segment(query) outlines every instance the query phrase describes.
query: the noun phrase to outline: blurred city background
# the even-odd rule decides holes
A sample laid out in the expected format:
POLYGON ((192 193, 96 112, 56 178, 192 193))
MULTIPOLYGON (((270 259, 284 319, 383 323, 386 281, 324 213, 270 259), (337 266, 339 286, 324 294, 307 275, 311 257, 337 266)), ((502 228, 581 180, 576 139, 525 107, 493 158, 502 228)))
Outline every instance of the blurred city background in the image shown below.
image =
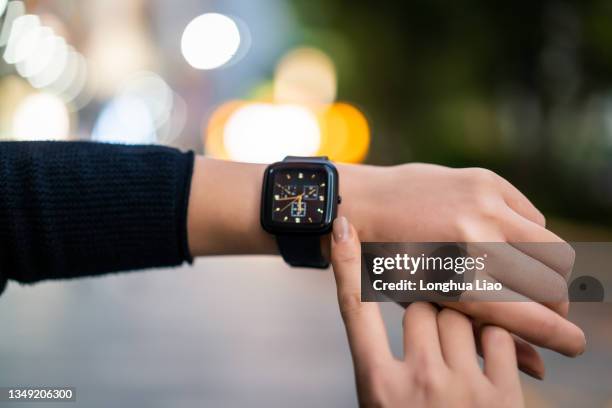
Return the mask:
MULTIPOLYGON (((495 170, 523 190, 548 217, 550 227, 567 240, 606 241, 612 238, 612 2, 604 0, 494 3, 481 0, 465 2, 426 1, 382 2, 327 0, 94 0, 16 1, 0 0, 0 140, 90 140, 117 143, 159 143, 231 160, 270 162, 288 155, 325 154, 338 161, 387 165, 415 161, 432 162, 452 166, 481 166, 495 170)), ((11 283, 0 300, 0 385, 76 385, 78 406, 355 406, 350 360, 334 299, 331 273, 289 269, 277 259, 224 257, 197 261, 194 267, 20 287, 11 283)), ((545 351, 549 377, 542 383, 525 378, 527 399, 531 406, 612 406, 612 309, 610 304, 575 304, 571 317, 586 330, 588 352, 574 361, 545 351)), ((401 344, 399 329, 401 311, 393 305, 384 305, 396 352, 401 344)))

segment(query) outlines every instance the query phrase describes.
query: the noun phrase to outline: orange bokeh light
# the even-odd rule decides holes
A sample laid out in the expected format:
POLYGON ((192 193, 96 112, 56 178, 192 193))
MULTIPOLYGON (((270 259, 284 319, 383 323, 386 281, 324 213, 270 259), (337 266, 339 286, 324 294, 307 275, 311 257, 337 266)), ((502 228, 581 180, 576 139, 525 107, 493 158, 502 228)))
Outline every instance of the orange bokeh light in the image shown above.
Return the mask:
MULTIPOLYGON (((349 163, 359 163, 364 160, 368 152, 370 141, 370 132, 368 123, 362 112, 350 104, 341 102, 331 104, 316 112, 321 138, 318 154, 327 156, 333 161, 349 163)), ((229 154, 224 142, 225 125, 235 112, 251 102, 236 100, 220 105, 210 118, 206 127, 205 144, 206 154, 212 157, 223 159, 233 159, 229 154)))

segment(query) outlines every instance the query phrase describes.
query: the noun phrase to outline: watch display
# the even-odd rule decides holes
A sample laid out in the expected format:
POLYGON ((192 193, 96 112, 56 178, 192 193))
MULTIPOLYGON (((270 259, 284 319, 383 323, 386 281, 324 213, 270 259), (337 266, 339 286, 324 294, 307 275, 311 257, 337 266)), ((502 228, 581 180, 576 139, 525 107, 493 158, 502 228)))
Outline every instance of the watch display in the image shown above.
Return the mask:
POLYGON ((329 232, 333 220, 336 216, 338 200, 338 174, 334 165, 330 161, 319 159, 305 159, 301 161, 285 161, 272 164, 265 170, 262 197, 261 224, 265 230, 274 234, 323 234, 329 232))
POLYGON ((278 222, 299 224, 303 223, 316 224, 320 224, 324 217, 327 207, 326 203, 327 197, 327 172, 313 169, 312 170, 300 169, 295 170, 289 169, 277 171, 274 177, 272 204, 272 220, 278 222))

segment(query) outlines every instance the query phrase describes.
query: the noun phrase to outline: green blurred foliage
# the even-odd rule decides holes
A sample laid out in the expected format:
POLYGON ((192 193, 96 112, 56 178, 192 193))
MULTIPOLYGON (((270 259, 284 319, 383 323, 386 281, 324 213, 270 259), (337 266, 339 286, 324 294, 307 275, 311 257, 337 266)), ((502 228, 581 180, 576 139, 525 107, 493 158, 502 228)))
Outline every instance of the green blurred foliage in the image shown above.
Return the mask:
POLYGON ((373 143, 368 161, 385 165, 417 160, 454 166, 483 166, 497 171, 524 191, 544 212, 610 226, 612 222, 612 4, 609 0, 577 1, 532 1, 493 2, 481 0, 455 2, 440 0, 396 1, 291 0, 303 29, 302 40, 329 53, 338 66, 339 98, 355 103, 366 113, 372 127, 373 143))

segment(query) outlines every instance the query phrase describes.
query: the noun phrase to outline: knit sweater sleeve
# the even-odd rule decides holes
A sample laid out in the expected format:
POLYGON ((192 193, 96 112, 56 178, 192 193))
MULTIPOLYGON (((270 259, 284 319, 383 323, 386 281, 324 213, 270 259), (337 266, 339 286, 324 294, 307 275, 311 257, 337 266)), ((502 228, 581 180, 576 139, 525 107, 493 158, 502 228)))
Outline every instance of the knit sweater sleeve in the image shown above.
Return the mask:
POLYGON ((187 241, 187 206, 194 158, 192 152, 184 153, 171 148, 156 146, 128 146, 81 142, 0 142, 0 293, 8 279, 24 283, 31 283, 47 279, 72 278, 118 271, 179 265, 185 261, 191 262, 187 241))

